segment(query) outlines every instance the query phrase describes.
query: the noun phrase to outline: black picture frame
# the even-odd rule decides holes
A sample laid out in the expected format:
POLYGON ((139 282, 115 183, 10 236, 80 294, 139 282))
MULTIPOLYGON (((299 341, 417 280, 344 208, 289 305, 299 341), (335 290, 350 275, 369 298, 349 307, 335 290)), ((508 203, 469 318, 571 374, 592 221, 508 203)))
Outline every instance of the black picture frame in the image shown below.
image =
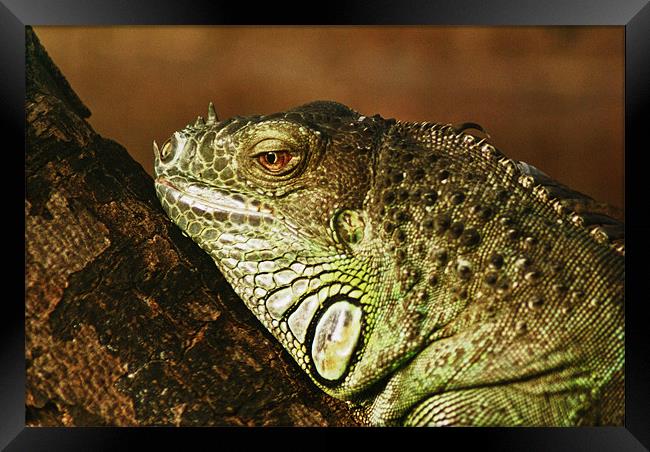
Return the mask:
MULTIPOLYGON (((439 429, 406 434, 431 436, 432 443, 442 441, 456 448, 470 441, 479 441, 482 446, 495 446, 502 450, 646 450, 650 445, 650 351, 643 282, 650 241, 650 228, 646 216, 643 152, 646 145, 644 125, 650 92, 650 10, 647 0, 555 0, 542 2, 525 0, 461 1, 361 1, 293 6, 287 3, 217 3, 206 1, 182 2, 164 1, 0 0, 1 69, 0 102, 3 125, 8 129, 3 138, 15 138, 14 145, 4 144, 4 158, 15 157, 3 165, 4 225, 24 225, 24 209, 15 186, 24 186, 18 150, 24 144, 25 54, 25 25, 244 24, 337 24, 468 25, 616 25, 625 27, 625 119, 626 267, 626 427, 519 429, 439 429)), ((21 285, 20 268, 12 262, 4 266, 5 286, 15 288, 17 292, 7 291, 0 316, 0 369, 0 446, 9 450, 128 450, 134 438, 146 436, 147 445, 168 444, 170 436, 197 439, 214 435, 215 429, 156 429, 154 434, 148 429, 76 428, 25 428, 24 306, 20 300, 21 285)), ((4 242, 18 248, 21 242, 6 235, 4 242)), ((371 435, 386 435, 385 431, 373 429, 371 435)), ((15 249, 24 262, 25 250, 15 249)), ((419 440, 410 436, 409 444, 416 444, 419 440)))

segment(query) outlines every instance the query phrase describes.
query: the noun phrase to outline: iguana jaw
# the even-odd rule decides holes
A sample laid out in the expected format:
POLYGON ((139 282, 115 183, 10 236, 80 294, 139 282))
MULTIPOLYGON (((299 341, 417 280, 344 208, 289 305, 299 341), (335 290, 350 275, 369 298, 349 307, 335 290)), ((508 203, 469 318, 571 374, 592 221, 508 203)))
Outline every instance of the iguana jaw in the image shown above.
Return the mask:
POLYGON ((275 335, 293 356, 301 367, 326 388, 342 381, 350 369, 350 362, 358 355, 363 325, 361 303, 368 303, 366 292, 359 289, 366 277, 359 273, 357 278, 350 277, 344 282, 338 282, 342 275, 351 270, 344 255, 329 256, 322 250, 313 249, 312 253, 304 251, 305 257, 301 257, 298 250, 293 250, 285 235, 285 245, 258 239, 248 252, 255 253, 255 246, 269 249, 284 248, 283 257, 258 264, 259 258, 234 258, 232 241, 240 245, 250 241, 243 231, 229 230, 226 225, 235 216, 248 219, 266 219, 269 223, 262 221, 263 227, 269 228, 282 223, 271 212, 249 206, 230 197, 224 193, 214 196, 218 191, 211 189, 210 200, 206 199, 209 187, 160 176, 156 180, 156 189, 163 206, 171 218, 203 248, 211 255, 233 288, 271 333, 275 335), (193 222, 185 222, 182 212, 190 209, 197 217, 204 216, 217 220, 210 227, 214 228, 208 237, 204 231, 193 231, 193 222), (330 347, 329 338, 332 334, 339 339, 330 347), (279 262, 274 268, 272 262, 279 262))
POLYGON ((172 182, 164 177, 158 177, 155 181, 155 186, 160 195, 161 199, 164 199, 165 195, 169 194, 176 204, 183 204, 201 211, 211 213, 219 211, 220 212, 236 214, 246 217, 269 218, 273 218, 271 211, 260 206, 255 207, 233 198, 230 194, 198 182, 190 183, 179 180, 172 182))

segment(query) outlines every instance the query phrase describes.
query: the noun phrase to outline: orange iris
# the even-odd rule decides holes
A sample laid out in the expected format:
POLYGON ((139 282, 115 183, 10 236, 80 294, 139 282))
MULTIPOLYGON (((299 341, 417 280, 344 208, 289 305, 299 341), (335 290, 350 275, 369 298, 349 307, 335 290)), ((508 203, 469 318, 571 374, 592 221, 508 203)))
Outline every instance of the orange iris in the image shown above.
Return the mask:
POLYGON ((277 172, 281 170, 286 167, 286 166, 292 158, 292 155, 287 151, 279 150, 281 151, 273 151, 262 154, 258 157, 260 164, 266 169, 272 172, 277 172))

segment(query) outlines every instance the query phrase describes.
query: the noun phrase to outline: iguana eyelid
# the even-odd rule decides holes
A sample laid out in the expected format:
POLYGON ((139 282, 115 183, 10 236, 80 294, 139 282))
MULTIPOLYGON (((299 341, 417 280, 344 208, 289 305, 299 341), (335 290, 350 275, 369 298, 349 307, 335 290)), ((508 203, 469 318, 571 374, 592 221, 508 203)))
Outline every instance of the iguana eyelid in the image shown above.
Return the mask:
POLYGON ((268 121, 255 123, 249 123, 237 131, 237 135, 241 136, 249 149, 255 147, 260 143, 269 140, 275 140, 291 144, 298 146, 300 141, 307 137, 305 133, 295 124, 287 121, 279 120, 268 121))
POLYGON ((271 152, 289 152, 293 158, 300 157, 302 153, 296 150, 293 145, 277 139, 273 138, 268 138, 259 142, 251 147, 250 157, 255 158, 259 157, 261 155, 271 152))

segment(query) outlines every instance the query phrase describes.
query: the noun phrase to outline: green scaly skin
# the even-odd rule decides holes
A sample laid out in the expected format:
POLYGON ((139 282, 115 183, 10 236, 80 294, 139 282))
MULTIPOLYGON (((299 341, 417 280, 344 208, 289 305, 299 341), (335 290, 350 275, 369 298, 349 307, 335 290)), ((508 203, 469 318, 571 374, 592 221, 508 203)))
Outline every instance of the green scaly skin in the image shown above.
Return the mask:
POLYGON ((174 134, 160 149, 154 144, 157 194, 172 221, 209 253, 238 295, 319 387, 334 397, 350 401, 362 418, 371 425, 621 425, 623 420, 624 310, 624 247, 621 224, 603 214, 602 205, 557 183, 529 165, 508 159, 478 134, 466 133, 472 123, 459 127, 433 123, 406 123, 374 116, 367 118, 335 102, 315 102, 281 113, 218 121, 210 104, 210 115, 174 134))

